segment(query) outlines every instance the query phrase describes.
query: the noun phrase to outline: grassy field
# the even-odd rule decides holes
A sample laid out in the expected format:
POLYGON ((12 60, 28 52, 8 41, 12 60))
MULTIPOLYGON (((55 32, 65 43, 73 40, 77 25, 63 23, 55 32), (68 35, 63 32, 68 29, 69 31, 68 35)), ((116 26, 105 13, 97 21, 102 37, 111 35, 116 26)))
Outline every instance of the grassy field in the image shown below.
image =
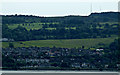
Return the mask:
MULTIPOLYGON (((11 29, 14 29, 18 27, 19 26, 21 26, 27 29, 28 30, 32 29, 33 31, 33 29, 37 30, 42 28, 44 24, 43 22, 43 24, 39 23, 29 23, 31 24, 27 23, 26 24, 22 25, 24 24, 15 24, 9 25, 7 26, 11 29)), ((45 29, 52 30, 57 28, 49 28, 51 27, 45 29)), ((76 27, 69 27, 72 29, 76 29, 76 27)), ((69 29, 67 26, 65 29, 69 29)), ((55 24, 57 23, 52 23, 55 24)))
MULTIPOLYGON (((27 29, 28 30, 32 29, 33 31, 33 29, 37 30, 42 28, 43 26, 43 25, 47 24, 45 25, 56 24, 60 24, 57 22, 54 22, 50 23, 29 23, 19 24, 15 24, 9 25, 7 26, 11 29, 14 29, 18 27, 19 25, 27 29)), ((95 28, 102 29, 104 28, 104 26, 103 24, 107 24, 111 25, 114 24, 118 24, 118 22, 102 22, 99 24, 103 25, 100 27, 98 26, 95 28)), ((52 30, 57 28, 47 28, 45 29, 52 30)), ((71 27, 71 29, 76 29, 76 27, 71 27)), ((65 29, 70 29, 66 27, 65 29)), ((116 27, 118 26, 114 26, 112 27, 116 27)))
POLYGON ((30 23, 26 23, 24 24, 15 24, 9 25, 7 26, 11 29, 14 29, 18 27, 19 26, 21 26, 27 29, 27 30, 34 29, 38 29, 42 28, 42 24, 38 23, 32 23, 28 24, 30 23))
POLYGON ((108 25, 116 24, 120 24, 117 22, 102 22, 99 24, 110 24, 108 25))
MULTIPOLYGON (((74 39, 60 40, 40 40, 26 41, 13 42, 14 46, 17 47, 28 47, 32 46, 45 47, 51 47, 55 46, 58 47, 71 48, 78 47, 76 48, 83 46, 85 46, 85 48, 95 47, 97 48, 101 46, 97 44, 102 44, 106 46, 107 46, 116 39, 116 37, 112 37, 110 38, 103 38, 89 39, 74 39)), ((60 24, 56 22, 52 22, 54 23, 31 23, 17 24, 9 25, 7 26, 11 29, 17 28, 19 25, 26 28, 27 30, 34 29, 38 29, 42 28, 43 25, 48 24, 48 25, 51 24, 60 24)), ((99 24, 105 24, 107 23, 111 25, 114 24, 119 24, 116 22, 104 22, 99 24)), ((9 43, 10 42, 3 42, 3 48, 8 47, 9 43)), ((103 29, 104 27, 105 26, 99 27, 97 25, 96 29, 97 28, 103 29)), ((45 29, 52 30, 57 28, 47 28, 45 29)), ((71 27, 71 29, 76 29, 76 27, 71 27)), ((66 28, 64 29, 68 29, 70 28, 66 28)))
POLYGON ((52 24, 60 24, 58 22, 54 22, 52 23, 28 23, 20 24, 16 24, 8 25, 8 26, 10 29, 14 29, 18 27, 19 26, 25 27, 27 30, 33 29, 37 29, 35 30, 40 29, 44 26, 42 25, 49 24, 47 25, 52 24))
MULTIPOLYGON (((84 47, 87 48, 93 47, 97 48, 101 46, 97 44, 105 44, 103 45, 108 46, 112 41, 113 43, 114 39, 118 38, 116 37, 112 37, 110 38, 103 38, 89 39, 73 39, 59 40, 40 40, 26 41, 13 42, 14 46, 17 47, 28 47, 32 46, 43 47, 54 47, 52 46, 67 48, 72 48, 76 47, 77 48, 82 46, 86 46, 84 47)), ((3 42, 2 44, 4 45, 1 47, 5 48, 9 46, 9 42, 3 42)))

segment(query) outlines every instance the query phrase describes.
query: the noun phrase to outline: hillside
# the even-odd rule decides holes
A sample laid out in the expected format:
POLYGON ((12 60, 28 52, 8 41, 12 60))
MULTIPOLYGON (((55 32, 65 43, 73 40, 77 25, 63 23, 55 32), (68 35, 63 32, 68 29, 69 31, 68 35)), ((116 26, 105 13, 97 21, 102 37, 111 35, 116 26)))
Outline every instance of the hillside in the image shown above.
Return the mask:
POLYGON ((69 23, 70 20, 76 20, 77 23, 81 22, 79 21, 92 22, 94 21, 99 22, 118 22, 118 17, 120 13, 118 12, 104 12, 100 13, 92 13, 88 16, 82 16, 76 15, 72 15, 57 17, 43 17, 39 16, 27 15, 16 15, 18 14, 14 15, 2 15, 3 23, 4 24, 12 24, 27 23, 33 23, 37 22, 35 23, 46 22, 58 22, 69 23))
POLYGON ((118 59, 120 59, 119 54, 119 41, 118 37, 119 31, 119 25, 118 20, 119 13, 117 12, 104 12, 100 13, 93 13, 88 16, 71 15, 67 16, 59 17, 45 17, 29 15, 2 15, 3 19, 2 32, 2 58, 2 64, 2 69, 5 70, 65 70, 63 71, 72 70, 78 71, 85 70, 108 71, 119 71, 120 69, 120 64, 118 59))
POLYGON ((38 40, 55 39, 77 39, 94 38, 104 38, 111 37, 113 35, 118 35, 118 25, 119 27, 118 20, 118 12, 105 12, 101 13, 92 13, 91 15, 87 16, 77 16, 73 15, 61 17, 44 17, 28 15, 3 15, 3 38, 14 39, 16 41, 21 41, 38 40))

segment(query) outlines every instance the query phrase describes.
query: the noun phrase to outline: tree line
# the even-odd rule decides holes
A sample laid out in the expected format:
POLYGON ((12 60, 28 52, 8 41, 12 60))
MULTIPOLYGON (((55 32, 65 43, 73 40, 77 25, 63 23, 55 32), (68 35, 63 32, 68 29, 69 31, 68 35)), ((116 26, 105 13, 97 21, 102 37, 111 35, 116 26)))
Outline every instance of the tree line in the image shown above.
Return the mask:
POLYGON ((93 22, 91 23, 96 22, 118 22, 118 17, 120 13, 118 12, 104 12, 100 13, 93 13, 88 16, 83 16, 75 15, 71 15, 60 17, 45 17, 41 16, 27 15, 16 15, 18 14, 14 15, 2 15, 2 23, 5 24, 12 24, 27 23, 34 23, 37 22, 35 23, 44 22, 58 22, 66 24, 66 23, 69 24, 73 23, 76 24, 77 22, 77 24, 81 22, 81 21, 88 22, 93 22))
POLYGON ((111 35, 118 35, 118 29, 116 26, 115 28, 113 27, 101 29, 97 29, 96 27, 90 28, 86 26, 80 27, 76 27, 76 29, 67 29, 64 27, 56 27, 56 29, 49 30, 49 29, 44 28, 36 30, 28 30, 25 28, 21 26, 16 27, 18 28, 13 29, 9 29, 7 25, 3 25, 2 28, 3 26, 3 30, 2 34, 3 33, 2 37, 4 38, 13 39, 16 41, 25 41, 34 40, 38 40, 53 39, 77 39, 92 38, 102 38, 111 37, 111 35))

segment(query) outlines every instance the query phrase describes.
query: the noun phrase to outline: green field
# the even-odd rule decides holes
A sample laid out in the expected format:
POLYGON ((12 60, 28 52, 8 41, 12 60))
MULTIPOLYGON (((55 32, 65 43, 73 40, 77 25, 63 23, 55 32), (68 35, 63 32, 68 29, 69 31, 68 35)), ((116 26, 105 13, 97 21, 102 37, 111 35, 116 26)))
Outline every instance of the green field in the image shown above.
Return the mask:
POLYGON ((44 26, 42 25, 49 24, 47 25, 52 24, 60 24, 58 22, 54 22, 52 23, 30 23, 18 24, 8 24, 10 25, 7 24, 10 29, 14 29, 18 27, 19 26, 21 26, 27 29, 28 30, 33 29, 37 29, 35 30, 40 29, 44 26))
MULTIPOLYGON (((33 31, 33 29, 37 30, 42 28, 43 26, 43 25, 47 24, 45 25, 56 24, 60 24, 57 22, 53 22, 51 23, 30 23, 16 24, 7 24, 10 29, 14 29, 18 27, 19 26, 21 26, 27 29, 28 30, 32 29, 33 31)), ((95 28, 102 29, 104 28, 104 24, 109 24, 110 25, 114 24, 118 24, 118 22, 103 22, 99 23, 103 26, 100 27, 98 26, 95 28)), ((45 29, 52 30, 57 28, 47 28, 45 29)), ((76 27, 71 27, 71 29, 76 29, 76 27)), ((66 27, 65 27, 65 29, 70 29, 66 27)), ((118 26, 114 26, 112 27, 116 27, 118 26)))
MULTIPOLYGON (((13 42, 15 48, 16 47, 28 47, 32 46, 43 47, 54 47, 52 46, 67 48, 72 48, 76 47, 77 48, 83 46, 85 46, 85 48, 89 48, 93 47, 97 48, 101 46, 97 44, 102 44, 106 46, 108 46, 112 41, 113 43, 114 39, 118 38, 116 37, 112 37, 110 38, 102 38, 88 39, 73 39, 59 40, 40 40, 26 41, 13 42)), ((3 42, 3 46, 1 47, 5 48, 9 46, 9 42, 3 42)))
MULTIPOLYGON (((87 39, 74 39, 58 40, 41 40, 25 41, 13 42, 14 46, 17 47, 28 47, 32 46, 43 47, 51 47, 55 46, 58 47, 71 48, 78 47, 76 48, 83 46, 85 46, 85 48, 89 48, 93 47, 97 48, 100 47, 100 43, 101 44, 102 44, 101 46, 108 46, 110 43, 114 41, 115 38, 116 40, 116 36, 109 38, 103 38, 87 39)), ((46 25, 53 24, 59 24, 58 22, 54 22, 52 23, 32 23, 16 24, 9 25, 7 26, 11 29, 14 29, 18 27, 19 25, 26 28, 28 30, 33 29, 37 29, 35 30, 40 29, 44 26, 42 25, 48 24, 46 25)), ((104 24, 108 23, 110 25, 115 24, 119 24, 116 22, 102 22, 99 24, 104 24)), ((3 48, 8 47, 9 43, 10 42, 3 42, 3 47, 5 47, 3 48)), ((100 26, 102 27, 97 26, 96 28, 101 29, 105 28, 104 27, 104 25, 100 26)), ((52 30, 57 28, 47 28, 45 29, 52 30)), ((71 29, 76 29, 76 27, 71 27, 71 29)), ((66 27, 65 27, 65 29, 70 29, 66 27)), ((115 25, 114 27, 116 27, 115 25)))
POLYGON ((116 24, 120 24, 117 22, 102 22, 99 24, 110 24, 108 25, 116 24))
MULTIPOLYGON (((28 30, 32 29, 33 31, 33 29, 36 30, 41 29, 43 27, 44 23, 32 23, 28 24, 30 23, 26 23, 24 24, 15 24, 9 25, 7 26, 11 29, 14 29, 18 27, 19 26, 21 26, 27 29, 28 30)), ((52 28, 48 27, 50 28, 44 28, 50 30, 56 29, 57 28, 52 28)), ((76 29, 76 27, 69 27, 72 29, 76 29)), ((70 29, 67 27, 65 27, 65 29, 70 29)), ((51 23, 53 24, 59 24, 57 23, 51 23)), ((50 23, 46 23, 49 24, 50 24, 50 23)))

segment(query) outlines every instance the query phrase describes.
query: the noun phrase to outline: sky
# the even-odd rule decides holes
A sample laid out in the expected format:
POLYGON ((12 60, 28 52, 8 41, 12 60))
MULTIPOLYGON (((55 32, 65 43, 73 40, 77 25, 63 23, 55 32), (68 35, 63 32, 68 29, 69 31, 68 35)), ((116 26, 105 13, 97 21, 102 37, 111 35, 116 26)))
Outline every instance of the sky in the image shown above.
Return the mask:
POLYGON ((31 15, 42 16, 58 16, 75 15, 81 15, 85 16, 90 14, 92 11, 92 13, 97 12, 107 12, 112 11, 117 12, 118 10, 118 0, 2 0, 0 4, 0 9, 3 11, 0 11, 0 15, 1 14, 9 15, 14 14, 31 15))

